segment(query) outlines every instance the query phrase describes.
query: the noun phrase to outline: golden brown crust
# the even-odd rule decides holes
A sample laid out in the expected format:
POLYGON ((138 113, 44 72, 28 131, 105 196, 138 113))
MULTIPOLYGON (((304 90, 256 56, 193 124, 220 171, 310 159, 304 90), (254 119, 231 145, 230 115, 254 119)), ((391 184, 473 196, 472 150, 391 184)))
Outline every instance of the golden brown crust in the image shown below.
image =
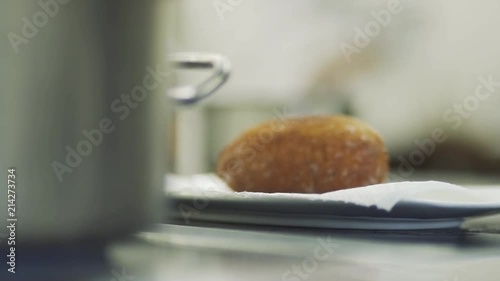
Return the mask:
POLYGON ((268 121, 248 130, 223 150, 219 156, 217 167, 217 174, 227 182, 230 187, 237 191, 271 192, 322 193, 337 190, 380 183, 385 180, 388 167, 387 154, 381 137, 366 124, 353 118, 344 116, 307 116, 268 121))

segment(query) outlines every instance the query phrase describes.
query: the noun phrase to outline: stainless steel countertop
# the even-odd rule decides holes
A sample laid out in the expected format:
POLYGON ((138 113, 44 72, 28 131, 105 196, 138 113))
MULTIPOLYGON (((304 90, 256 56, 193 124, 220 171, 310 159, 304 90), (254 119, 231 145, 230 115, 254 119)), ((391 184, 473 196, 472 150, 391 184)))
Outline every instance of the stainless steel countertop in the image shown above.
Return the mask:
POLYGON ((107 254, 114 268, 125 269, 146 280, 333 280, 420 280, 452 281, 467 280, 497 281, 500 274, 500 233, 486 233, 455 231, 360 231, 264 227, 237 225, 211 225, 186 226, 178 225, 161 225, 152 232, 144 233, 134 239, 117 242, 109 247, 107 254))

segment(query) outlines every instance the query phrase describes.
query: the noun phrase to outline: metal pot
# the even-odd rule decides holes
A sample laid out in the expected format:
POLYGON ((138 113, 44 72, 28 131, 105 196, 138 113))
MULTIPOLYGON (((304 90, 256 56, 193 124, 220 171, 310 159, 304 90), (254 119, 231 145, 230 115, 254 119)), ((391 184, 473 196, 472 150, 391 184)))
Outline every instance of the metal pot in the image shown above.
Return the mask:
POLYGON ((214 69, 214 74, 201 85, 170 90, 170 95, 183 104, 191 104, 210 94, 224 82, 229 72, 229 63, 221 56, 201 54, 176 54, 168 56, 165 23, 167 1, 75 0, 8 1, 0 3, 1 34, 7 34, 0 48, 0 71, 2 135, 0 142, 2 182, 7 183, 8 168, 15 177, 8 187, 2 189, 0 204, 1 220, 15 222, 17 238, 32 242, 56 242, 109 237, 134 231, 156 220, 160 214, 163 180, 166 169, 166 118, 173 105, 166 96, 172 65, 169 60, 182 67, 214 69), (13 205, 7 201, 7 191, 16 196, 13 205))

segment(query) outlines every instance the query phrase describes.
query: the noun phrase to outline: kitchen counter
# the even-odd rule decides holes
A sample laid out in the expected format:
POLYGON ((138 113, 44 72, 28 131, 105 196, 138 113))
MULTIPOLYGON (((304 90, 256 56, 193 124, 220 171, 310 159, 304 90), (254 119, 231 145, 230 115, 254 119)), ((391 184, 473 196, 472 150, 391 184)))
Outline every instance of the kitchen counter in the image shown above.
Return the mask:
POLYGON ((467 280, 497 281, 500 274, 500 232, 494 230, 490 233, 453 230, 431 231, 365 231, 264 227, 257 226, 200 224, 187 226, 186 225, 159 225, 154 231, 142 234, 133 239, 116 242, 108 248, 107 254, 114 268, 124 269, 148 280, 371 280, 420 280, 452 281, 467 280))

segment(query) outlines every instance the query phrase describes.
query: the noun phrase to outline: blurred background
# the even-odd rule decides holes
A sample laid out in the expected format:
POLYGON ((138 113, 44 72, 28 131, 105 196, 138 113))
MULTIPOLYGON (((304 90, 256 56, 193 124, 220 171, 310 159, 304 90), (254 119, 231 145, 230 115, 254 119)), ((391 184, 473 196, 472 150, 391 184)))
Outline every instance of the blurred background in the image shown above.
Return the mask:
MULTIPOLYGON (((233 280, 247 277, 259 280, 279 276, 308 257, 318 244, 318 237, 331 237, 342 246, 316 274, 326 280, 339 273, 345 279, 409 280, 434 275, 435 280, 459 280, 451 276, 460 276, 460 280, 497 280, 499 238, 491 234, 464 236, 460 233, 419 233, 375 232, 282 228, 254 228, 242 222, 231 227, 208 223, 198 229, 195 219, 185 225, 153 226, 153 222, 171 223, 168 217, 176 208, 185 220, 183 207, 195 206, 186 215, 211 214, 204 196, 188 203, 165 202, 164 175, 165 141, 168 145, 169 172, 184 175, 213 172, 220 150, 245 130, 265 120, 308 114, 347 114, 367 122, 383 136, 390 156, 391 170, 388 181, 417 180, 438 180, 463 185, 500 184, 500 23, 500 1, 398 0, 329 1, 325 0, 158 0, 154 1, 98 0, 0 0, 0 30, 5 37, 0 49, 0 161, 6 179, 14 178, 17 186, 5 188, 18 199, 0 200, 0 217, 5 224, 0 232, 0 253, 16 252, 19 271, 29 277, 21 280, 142 280, 129 277, 158 273, 158 279, 201 280, 233 280), (165 105, 168 82, 154 87, 154 93, 126 121, 109 108, 151 75, 145 66, 154 66, 178 86, 197 85, 206 79, 207 71, 171 71, 166 55, 178 52, 225 54, 232 63, 231 79, 214 95, 195 106, 176 106, 166 129, 164 115, 170 114, 170 107, 165 105), (82 130, 96 131, 107 117, 114 118, 117 128, 113 134, 93 133, 92 141, 82 130), (23 33, 19 54, 11 41, 13 33, 23 33), (67 164, 63 182, 54 166, 59 161, 67 164), (29 20, 40 27, 29 36, 24 35, 29 20), (147 238, 135 236, 139 230, 160 235, 147 238), (18 237, 17 250, 5 241, 18 237), (20 222, 12 228, 10 219, 20 222), (5 171, 15 169, 8 178, 5 171)), ((227 216, 245 214, 226 209, 227 216)), ((9 256, 3 254, 4 267, 9 256)), ((257 212, 260 217, 273 214, 257 212)))
MULTIPOLYGON (((220 150, 246 129, 262 121, 282 115, 315 114, 348 114, 366 121, 383 136, 391 157, 392 172, 388 180, 431 179, 461 184, 500 183, 500 86, 500 33, 495 31, 500 24, 500 2, 492 0, 478 2, 445 0, 429 1, 325 1, 264 1, 226 0, 204 1, 173 1, 176 13, 171 19, 174 35, 170 48, 174 51, 204 51, 224 54, 233 62, 232 78, 218 93, 197 107, 178 109, 175 114, 172 171, 181 174, 193 174, 213 171, 220 150)), ((192 83, 203 78, 190 74, 178 73, 178 84, 192 83)))

